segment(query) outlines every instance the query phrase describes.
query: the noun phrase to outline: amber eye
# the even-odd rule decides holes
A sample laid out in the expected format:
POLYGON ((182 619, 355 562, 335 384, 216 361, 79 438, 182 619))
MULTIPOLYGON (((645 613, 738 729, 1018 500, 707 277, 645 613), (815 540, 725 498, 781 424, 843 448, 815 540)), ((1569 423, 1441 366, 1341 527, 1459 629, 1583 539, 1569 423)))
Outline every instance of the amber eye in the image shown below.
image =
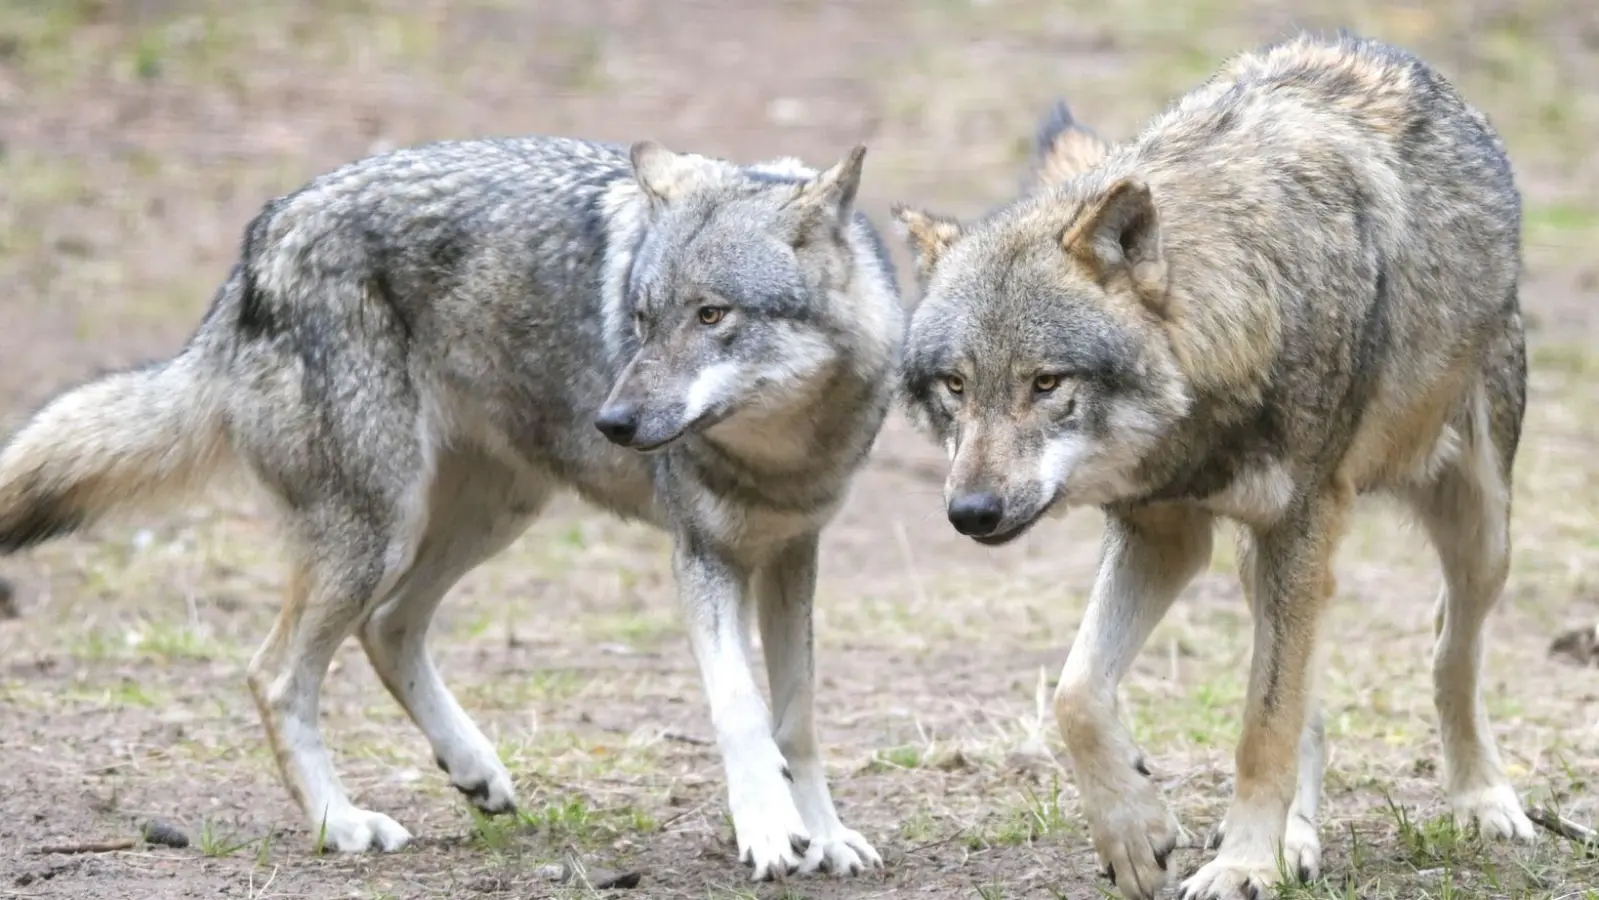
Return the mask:
POLYGON ((1035 377, 1033 386, 1036 391, 1042 393, 1048 393, 1053 391, 1059 386, 1060 380, 1058 376, 1049 374, 1045 374, 1035 377))
POLYGON ((959 375, 951 374, 943 377, 943 381, 946 388, 953 394, 961 394, 964 389, 964 381, 959 375))
POLYGON ((722 321, 726 313, 726 309, 722 307, 706 306, 698 309, 698 319, 700 323, 709 326, 714 325, 722 321))

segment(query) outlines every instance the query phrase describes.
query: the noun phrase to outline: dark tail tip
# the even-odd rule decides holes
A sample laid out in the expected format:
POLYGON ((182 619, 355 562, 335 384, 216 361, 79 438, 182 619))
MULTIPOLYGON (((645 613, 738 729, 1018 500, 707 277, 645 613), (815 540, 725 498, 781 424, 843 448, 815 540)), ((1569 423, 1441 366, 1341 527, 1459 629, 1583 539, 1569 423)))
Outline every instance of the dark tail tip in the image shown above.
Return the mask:
POLYGON ((77 531, 85 522, 81 512, 71 508, 57 497, 40 498, 20 509, 13 510, 10 515, 0 516, 0 555, 7 555, 77 531))
POLYGON ((1037 131, 1036 140, 1037 151, 1042 155, 1047 153, 1062 134, 1078 127, 1076 120, 1068 104, 1063 100, 1057 100, 1046 114, 1037 131))

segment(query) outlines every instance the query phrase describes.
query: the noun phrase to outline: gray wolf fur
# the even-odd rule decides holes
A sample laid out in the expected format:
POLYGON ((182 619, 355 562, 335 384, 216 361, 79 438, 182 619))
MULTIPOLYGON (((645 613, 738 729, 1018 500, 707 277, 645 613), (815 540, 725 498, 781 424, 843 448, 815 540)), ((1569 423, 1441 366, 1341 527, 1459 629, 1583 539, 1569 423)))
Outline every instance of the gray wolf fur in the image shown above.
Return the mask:
POLYGON ((1215 520, 1238 522, 1245 545, 1240 574, 1255 621, 1255 642, 1234 795, 1213 857, 1181 885, 1184 898, 1264 897, 1279 879, 1278 852, 1302 879, 1316 878, 1321 857, 1316 822, 1324 760, 1320 708, 1315 696, 1318 617, 1335 590, 1331 561, 1356 495, 1389 494, 1412 509, 1438 551, 1446 583, 1437 602, 1433 669, 1448 792, 1457 818, 1497 838, 1530 839, 1533 830, 1505 774, 1480 697, 1484 623, 1507 578, 1512 469, 1525 403, 1526 363, 1518 295, 1521 201, 1501 139, 1443 77, 1406 51, 1351 36, 1323 39, 1304 35, 1237 57, 1128 141, 1085 154, 1069 120, 1046 127, 1037 189, 973 224, 899 207, 894 214, 917 254, 924 292, 908 332, 903 384, 912 414, 948 449, 947 512, 956 529, 990 546, 1014 540, 1048 511, 1092 504, 1108 515, 1100 575, 1058 685, 1054 706, 1097 854, 1124 897, 1152 898, 1166 880, 1167 855, 1188 837, 1168 810, 1116 712, 1117 683, 1182 587, 1209 562, 1215 520))
POLYGON ((904 317, 891 265, 871 225, 854 207, 865 148, 820 173, 791 160, 746 167, 641 141, 630 148, 551 137, 437 143, 356 161, 268 204, 247 229, 240 258, 190 341, 172 361, 99 379, 56 397, 0 453, 0 550, 13 551, 197 485, 235 461, 280 503, 292 549, 292 579, 281 615, 247 674, 286 784, 312 827, 339 851, 396 850, 411 837, 395 820, 350 802, 317 729, 318 692, 332 653, 354 632, 383 682, 425 735, 455 787, 490 814, 514 808, 513 782, 494 749, 441 680, 423 643, 433 611, 454 582, 521 533, 553 493, 567 488, 616 515, 656 523, 675 534, 675 576, 724 763, 739 851, 759 879, 821 869, 851 873, 882 862, 870 843, 838 821, 814 729, 811 613, 819 536, 866 456, 895 393, 904 317), (769 712, 750 669, 748 632, 758 621, 773 695, 769 712))

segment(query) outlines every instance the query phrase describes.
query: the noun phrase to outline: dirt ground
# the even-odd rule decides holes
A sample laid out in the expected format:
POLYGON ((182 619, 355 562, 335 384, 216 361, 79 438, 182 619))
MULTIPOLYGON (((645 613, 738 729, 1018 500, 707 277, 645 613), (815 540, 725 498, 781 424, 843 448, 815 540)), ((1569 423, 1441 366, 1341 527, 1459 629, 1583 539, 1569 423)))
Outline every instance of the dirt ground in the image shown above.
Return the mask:
MULTIPOLYGON (((1599 813, 1599 672, 1548 650, 1557 633, 1599 620, 1599 153, 1599 5, 1583 0, 1321 4, 1306 0, 931 0, 676 0, 224 3, 220 0, 0 0, 0 425, 7 429, 53 392, 98 371, 172 353, 198 320, 259 204, 321 170, 379 148, 445 137, 544 131, 624 141, 639 137, 746 160, 791 153, 825 165, 861 139, 870 144, 862 202, 881 224, 895 199, 973 214, 1013 192, 1038 115, 1059 95, 1108 136, 1123 137, 1231 53, 1300 25, 1352 27, 1420 49, 1458 82, 1506 134, 1526 195, 1533 394, 1518 472, 1513 580, 1492 624, 1487 701, 1516 785, 1526 799, 1592 826, 1599 813)), ((701 688, 676 616, 664 536, 564 502, 455 590, 434 630, 441 670, 517 775, 524 812, 516 821, 475 819, 432 765, 426 743, 382 689, 353 642, 342 650, 323 696, 326 733, 356 802, 390 813, 419 836, 403 854, 361 859, 321 855, 276 775, 242 673, 282 594, 271 523, 251 500, 225 495, 188 510, 108 527, 4 561, 20 616, 0 623, 0 898, 311 897, 387 898, 588 896, 540 873, 547 863, 639 872, 648 898, 1097 897, 1102 889, 1046 702, 1093 580, 1100 519, 1087 511, 995 551, 958 537, 940 510, 941 454, 895 418, 825 545, 819 608, 820 719, 840 810, 888 859, 882 874, 751 887, 736 861, 701 688), (73 855, 40 853, 49 844, 134 838, 151 818, 181 827, 192 844, 73 855)), ((1441 578, 1425 542, 1381 508, 1361 515, 1343 548, 1338 601, 1326 624, 1329 758, 1323 882, 1284 897, 1599 899, 1599 861, 1547 834, 1531 849, 1488 848, 1447 826, 1429 678, 1430 609, 1441 578)), ((1124 710, 1184 823, 1202 833, 1225 810, 1248 661, 1248 623, 1227 545, 1160 628, 1126 684, 1124 710)), ((1203 859, 1187 850, 1175 862, 1181 875, 1203 859)))

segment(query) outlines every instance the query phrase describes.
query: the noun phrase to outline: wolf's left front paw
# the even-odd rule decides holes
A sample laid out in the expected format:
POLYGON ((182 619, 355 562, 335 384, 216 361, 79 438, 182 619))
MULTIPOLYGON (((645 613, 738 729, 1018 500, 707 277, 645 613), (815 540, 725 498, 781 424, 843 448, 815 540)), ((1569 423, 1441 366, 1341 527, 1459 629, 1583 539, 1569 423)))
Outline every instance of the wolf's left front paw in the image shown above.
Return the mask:
POLYGON ((1531 842, 1535 837, 1534 829, 1512 787, 1506 783, 1459 791, 1450 799, 1456 821, 1461 827, 1468 828, 1474 825, 1486 839, 1531 842))
POLYGON ((752 867, 754 881, 781 880, 800 871, 811 849, 812 839, 790 797, 780 782, 763 796, 752 788, 748 793, 736 793, 733 808, 734 829, 741 862, 752 867))
POLYGON ((839 825, 836 829, 814 837, 805 860, 800 869, 800 873, 824 872, 842 876, 852 876, 884 865, 881 856, 864 837, 857 832, 839 825))
POLYGON ((810 838, 801 831, 778 830, 753 834, 747 841, 742 836, 738 839, 741 846, 740 858, 742 863, 751 867, 753 881, 781 881, 800 871, 810 848, 810 838))
POLYGON ((1205 865, 1182 883, 1179 893, 1179 900, 1269 900, 1274 894, 1273 889, 1281 880, 1275 859, 1254 859, 1239 855, 1230 855, 1225 852, 1205 865))

